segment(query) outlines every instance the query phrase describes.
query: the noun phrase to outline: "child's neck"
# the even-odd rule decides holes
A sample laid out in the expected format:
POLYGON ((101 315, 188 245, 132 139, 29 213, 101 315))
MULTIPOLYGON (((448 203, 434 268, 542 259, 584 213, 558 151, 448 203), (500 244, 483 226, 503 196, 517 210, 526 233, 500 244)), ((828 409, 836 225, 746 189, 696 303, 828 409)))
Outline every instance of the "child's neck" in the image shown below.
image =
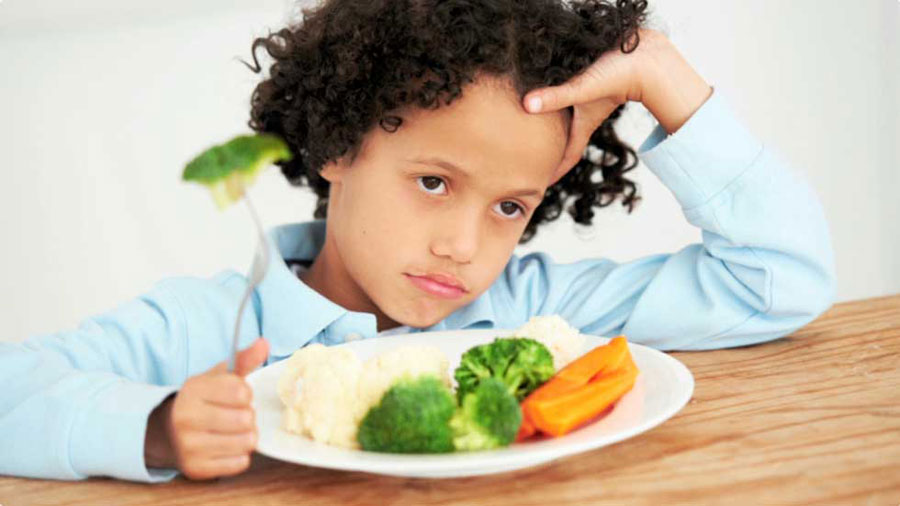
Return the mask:
POLYGON ((396 327, 401 324, 391 319, 381 311, 348 273, 336 253, 333 243, 326 234, 326 240, 321 250, 310 268, 299 275, 300 279, 311 288, 331 301, 351 311, 375 314, 378 332, 396 327))

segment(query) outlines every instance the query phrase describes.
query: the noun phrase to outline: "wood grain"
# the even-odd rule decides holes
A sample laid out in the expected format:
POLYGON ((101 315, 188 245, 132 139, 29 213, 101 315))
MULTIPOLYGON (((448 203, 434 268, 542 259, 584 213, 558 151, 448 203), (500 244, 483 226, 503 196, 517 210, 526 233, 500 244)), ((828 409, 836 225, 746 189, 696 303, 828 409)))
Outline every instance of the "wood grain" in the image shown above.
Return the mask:
POLYGON ((678 415, 650 432, 615 445, 526 470, 474 478, 438 480, 405 479, 325 470, 286 464, 257 455, 250 470, 237 477, 210 482, 192 482, 179 478, 167 484, 149 485, 97 478, 77 483, 0 477, 0 505, 9 506, 40 504, 92 505, 227 504, 282 504, 413 505, 476 504, 486 506, 566 504, 872 504, 898 506, 900 496, 900 295, 839 304, 792 336, 763 345, 729 350, 673 354, 690 368, 696 379, 695 396, 678 415))

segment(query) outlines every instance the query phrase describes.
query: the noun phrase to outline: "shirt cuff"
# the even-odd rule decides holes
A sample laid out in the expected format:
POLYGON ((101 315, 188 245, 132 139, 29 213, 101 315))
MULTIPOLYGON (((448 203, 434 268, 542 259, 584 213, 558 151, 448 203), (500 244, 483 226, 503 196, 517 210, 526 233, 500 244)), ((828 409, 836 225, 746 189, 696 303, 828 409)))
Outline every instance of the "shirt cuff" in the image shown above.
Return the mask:
POLYGON ((148 469, 145 464, 144 450, 146 428, 150 412, 178 388, 174 386, 161 386, 136 383, 123 380, 114 383, 97 394, 75 419, 70 438, 71 465, 77 473, 87 476, 108 476, 128 480, 146 482, 159 482, 171 480, 179 473, 173 469, 148 469))
POLYGON ((645 164, 672 192, 683 209, 687 210, 703 205, 725 188, 751 166, 762 150, 762 144, 738 120, 719 92, 714 92, 675 133, 668 135, 659 124, 638 150, 639 157, 645 164))

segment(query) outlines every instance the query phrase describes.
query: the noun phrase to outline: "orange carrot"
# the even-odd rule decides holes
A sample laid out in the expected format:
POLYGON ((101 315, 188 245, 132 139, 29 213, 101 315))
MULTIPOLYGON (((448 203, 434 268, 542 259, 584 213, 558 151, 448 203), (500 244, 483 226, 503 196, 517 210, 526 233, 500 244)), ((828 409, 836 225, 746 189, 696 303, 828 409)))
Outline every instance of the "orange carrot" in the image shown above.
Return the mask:
POLYGON ((519 431, 516 436, 515 441, 518 442, 524 440, 528 438, 536 433, 536 429, 534 425, 527 416, 526 417, 523 410, 522 422, 520 426, 519 431))
POLYGON ((624 336, 618 336, 606 344, 597 347, 571 362, 523 400, 523 406, 529 402, 539 399, 556 397, 565 392, 573 390, 587 383, 602 374, 610 372, 618 368, 626 357, 630 358, 626 340, 624 336))
POLYGON ((531 399, 551 398, 560 395, 565 392, 573 390, 584 384, 583 382, 574 382, 557 376, 553 376, 522 401, 524 403, 531 399))
POLYGON ((555 376, 579 384, 587 383, 593 377, 605 371, 610 371, 616 369, 628 353, 627 341, 625 337, 620 335, 612 339, 609 343, 597 347, 576 359, 559 371, 555 376))
POLYGON ((536 399, 526 405, 526 412, 534 425, 543 432, 555 436, 561 436, 601 413, 617 401, 633 387, 637 374, 637 368, 615 372, 588 383, 576 389, 552 398, 536 399))
POLYGON ((632 387, 638 371, 630 354, 625 336, 618 336, 605 345, 599 346, 570 363, 526 398, 522 403, 523 418, 536 430, 557 436, 567 433, 582 423, 597 415, 614 403, 632 387))
POLYGON ((638 372, 638 369, 626 345, 626 347, 624 355, 620 363, 615 368, 606 368, 600 371, 591 378, 591 381, 595 381, 611 374, 623 371, 629 371, 638 372))

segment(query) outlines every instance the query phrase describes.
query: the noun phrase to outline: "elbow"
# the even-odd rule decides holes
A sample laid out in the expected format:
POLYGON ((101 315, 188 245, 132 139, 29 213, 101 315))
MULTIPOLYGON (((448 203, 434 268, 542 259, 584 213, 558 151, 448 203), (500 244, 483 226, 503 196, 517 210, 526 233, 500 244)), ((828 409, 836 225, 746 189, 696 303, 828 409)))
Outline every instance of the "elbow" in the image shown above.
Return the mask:
POLYGON ((832 307, 836 300, 837 282, 833 251, 830 246, 830 241, 826 241, 826 247, 822 248, 818 261, 814 262, 806 269, 809 299, 806 310, 809 321, 813 321, 832 307))
POLYGON ((773 276, 773 297, 767 314, 772 317, 786 317, 801 326, 813 321, 830 309, 835 302, 837 281, 832 261, 824 261, 805 265, 773 276))
POLYGON ((805 305, 806 320, 813 321, 832 307, 836 299, 836 279, 832 272, 831 272, 812 283, 808 290, 809 294, 809 299, 805 305))

